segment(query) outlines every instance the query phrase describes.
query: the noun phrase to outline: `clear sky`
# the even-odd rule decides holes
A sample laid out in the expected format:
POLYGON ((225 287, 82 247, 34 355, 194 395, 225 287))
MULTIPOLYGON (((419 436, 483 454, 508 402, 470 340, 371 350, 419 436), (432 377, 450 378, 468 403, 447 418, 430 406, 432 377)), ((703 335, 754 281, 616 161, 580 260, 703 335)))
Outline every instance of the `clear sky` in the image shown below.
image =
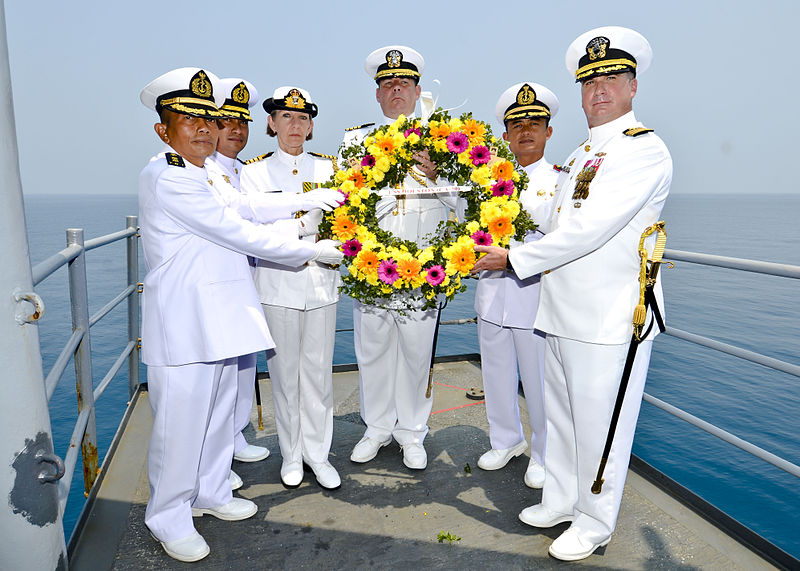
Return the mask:
MULTIPOLYGON (((5 10, 24 193, 136 193, 139 170, 162 147, 152 128, 157 116, 139 103, 139 91, 150 80, 174 67, 201 66, 222 77, 243 77, 255 84, 263 98, 281 84, 307 88, 321 109, 308 150, 335 154, 344 128, 379 118, 374 82, 363 70, 364 57, 378 46, 406 44, 420 51, 427 61, 421 85, 436 92, 433 79, 441 81, 439 104, 451 108, 469 100, 461 109, 492 123, 496 135, 502 131, 492 115, 498 96, 511 84, 530 80, 548 86, 560 98, 561 110, 553 121, 554 133, 545 155, 558 164, 585 138, 586 126, 579 102, 579 89, 563 66, 566 47, 582 32, 601 25, 623 25, 637 30, 650 40, 655 55, 650 69, 641 75, 634 107, 638 118, 665 139, 674 159, 673 193, 797 193, 797 181, 783 167, 794 152, 792 141, 800 126, 797 105, 800 4, 794 0, 645 2, 639 1, 482 2, 467 0, 456 2, 209 2, 205 1, 69 2, 31 2, 8 0, 5 10)), ((258 106, 244 159, 274 149, 275 142, 264 135, 265 113, 258 106)))

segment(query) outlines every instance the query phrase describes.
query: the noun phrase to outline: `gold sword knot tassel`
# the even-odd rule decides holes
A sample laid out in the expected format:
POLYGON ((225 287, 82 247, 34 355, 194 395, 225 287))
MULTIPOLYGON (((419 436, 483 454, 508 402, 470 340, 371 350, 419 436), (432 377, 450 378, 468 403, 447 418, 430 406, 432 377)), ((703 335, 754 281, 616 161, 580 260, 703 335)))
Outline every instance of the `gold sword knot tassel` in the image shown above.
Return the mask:
POLYGON ((656 281, 658 269, 662 259, 666 243, 665 221, 662 220, 646 228, 641 236, 638 249, 641 262, 639 280, 639 301, 635 308, 633 318, 633 327, 635 337, 639 342, 642 329, 646 319, 645 294, 647 287, 653 287, 656 281), (648 254, 645 244, 646 238, 657 232, 656 241, 651 259, 648 254))

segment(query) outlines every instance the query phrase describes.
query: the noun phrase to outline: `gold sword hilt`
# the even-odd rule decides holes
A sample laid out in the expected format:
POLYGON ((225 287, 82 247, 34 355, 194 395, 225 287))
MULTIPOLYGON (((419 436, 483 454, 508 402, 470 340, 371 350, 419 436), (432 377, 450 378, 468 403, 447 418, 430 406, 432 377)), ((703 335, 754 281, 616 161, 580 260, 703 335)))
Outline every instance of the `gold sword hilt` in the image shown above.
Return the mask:
POLYGON ((638 250, 641 262, 639 280, 640 287, 639 296, 639 301, 634 311, 633 320, 634 334, 638 342, 646 319, 645 292, 648 287, 652 287, 656 282, 659 267, 662 262, 663 255, 665 248, 667 235, 665 229, 665 221, 661 220, 645 229, 640 238, 638 250), (657 234, 656 242, 653 251, 652 257, 649 257, 645 244, 646 239, 655 233, 657 234))

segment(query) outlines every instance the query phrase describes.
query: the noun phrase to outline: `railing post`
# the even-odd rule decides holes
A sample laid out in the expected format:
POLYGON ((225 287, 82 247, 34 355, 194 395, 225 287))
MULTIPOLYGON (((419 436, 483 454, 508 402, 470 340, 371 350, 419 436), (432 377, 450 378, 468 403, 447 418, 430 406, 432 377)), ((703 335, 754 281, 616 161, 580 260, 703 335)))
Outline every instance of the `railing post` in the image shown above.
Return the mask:
MULTIPOLYGON (((87 407, 91 410, 85 432, 81 442, 81 447, 85 492, 89 492, 97 476, 99 465, 98 458, 96 425, 94 405, 92 366, 91 360, 90 323, 85 258, 85 249, 75 259, 70 262, 68 270, 73 330, 82 330, 84 334, 74 353, 74 363, 76 375, 76 385, 79 413, 87 407)), ((77 245, 83 248, 84 244, 83 229, 67 228, 67 246, 77 245)))
MULTIPOLYGON (((129 395, 131 399, 138 388, 139 382, 139 304, 138 281, 138 233, 135 233, 127 238, 127 280, 128 286, 133 286, 135 291, 127 299, 128 311, 128 341, 135 343, 128 359, 129 395)), ((126 216, 126 228, 138 230, 138 216, 126 216)))
POLYGON ((67 558, 61 514, 59 510, 57 477, 64 465, 53 453, 50 421, 41 360, 37 320, 42 314, 43 306, 33 287, 20 175, 6 33, 4 2, 0 0, 0 170, 3 174, 3 187, 0 191, 0 240, 3 249, 0 276, 0 383, 4 395, 0 400, 0 496, 3 507, 0 511, 0 566, 4 569, 67 569, 67 558))

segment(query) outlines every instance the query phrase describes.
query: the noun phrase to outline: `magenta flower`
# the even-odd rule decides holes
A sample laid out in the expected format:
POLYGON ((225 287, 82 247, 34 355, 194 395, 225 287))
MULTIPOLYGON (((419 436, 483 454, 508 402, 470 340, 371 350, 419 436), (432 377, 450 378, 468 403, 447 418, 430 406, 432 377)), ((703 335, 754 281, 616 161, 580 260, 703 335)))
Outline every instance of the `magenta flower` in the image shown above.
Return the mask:
POLYGON ((493 239, 491 234, 486 232, 482 230, 478 230, 478 231, 472 234, 471 236, 474 241, 476 245, 487 246, 493 244, 493 239))
POLYGON ((369 167, 373 167, 376 163, 376 160, 372 155, 368 154, 364 156, 364 157, 361 161, 361 166, 369 167))
POLYGON ((378 269, 378 275, 380 280, 388 284, 393 284, 399 277, 396 264, 392 258, 388 260, 385 260, 380 263, 378 269))
POLYGON ((435 265, 427 270, 426 279, 428 283, 432 286, 437 286, 443 282, 445 278, 445 272, 444 268, 440 265, 435 265))
POLYGON ((362 249, 362 245, 358 239, 352 239, 347 241, 342 244, 342 251, 346 257, 353 257, 357 255, 362 249))
POLYGON ((514 193, 514 184, 512 180, 499 180, 496 184, 492 186, 492 192, 493 196, 504 196, 502 195, 510 196, 514 193))
POLYGON ((448 150, 454 153, 460 153, 466 150, 469 142, 468 138, 465 134, 456 131, 447 136, 446 143, 448 150))
POLYGON ((413 128, 410 128, 404 131, 404 135, 407 139, 409 137, 411 133, 416 133, 418 137, 419 135, 421 138, 421 130, 417 127, 413 128))
POLYGON ((491 154, 488 148, 482 145, 479 145, 472 148, 470 152, 470 157, 472 160, 473 165, 477 166, 488 163, 491 158, 491 154))
POLYGON ((349 198, 349 193, 342 191, 344 190, 338 189, 337 190, 338 192, 342 194, 344 198, 343 199, 342 203, 339 205, 346 203, 349 198))

